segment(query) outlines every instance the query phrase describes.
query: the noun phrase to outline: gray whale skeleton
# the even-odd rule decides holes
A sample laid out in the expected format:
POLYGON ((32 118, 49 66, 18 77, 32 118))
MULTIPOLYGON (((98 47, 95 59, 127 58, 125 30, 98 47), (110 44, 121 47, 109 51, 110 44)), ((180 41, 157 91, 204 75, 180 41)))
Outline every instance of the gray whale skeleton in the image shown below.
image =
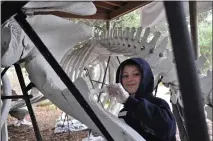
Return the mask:
MULTIPOLYGON (((176 65, 180 84, 180 88, 182 95, 184 107, 183 109, 184 113, 187 130, 190 141, 209 141, 209 137, 207 129, 207 125, 205 121, 205 117, 204 113, 203 104, 201 100, 201 89, 200 89, 198 77, 196 73, 196 68, 194 63, 195 57, 185 18, 182 2, 164 2, 168 22, 169 26, 172 43, 176 65), (191 98, 189 94, 194 94, 191 98)), ((11 16, 15 15, 15 19, 25 32, 35 45, 40 52, 44 57, 73 95, 85 111, 100 130, 104 136, 108 141, 113 141, 113 139, 92 109, 78 90, 60 66, 47 48, 27 21, 25 16, 20 9, 28 2, 15 2, 16 4, 9 2, 1 2, 2 10, 2 16, 1 25, 3 25, 11 16)), ((35 131, 37 140, 42 140, 38 128, 36 128, 36 120, 34 126, 35 131)))

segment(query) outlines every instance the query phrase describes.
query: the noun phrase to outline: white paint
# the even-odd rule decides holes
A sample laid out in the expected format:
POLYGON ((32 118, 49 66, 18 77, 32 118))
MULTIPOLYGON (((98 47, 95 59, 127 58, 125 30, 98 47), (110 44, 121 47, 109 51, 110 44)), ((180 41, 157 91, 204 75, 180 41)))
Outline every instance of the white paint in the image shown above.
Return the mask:
POLYGON ((24 7, 27 13, 31 13, 41 11, 60 11, 69 13, 77 15, 82 15, 84 16, 89 15, 93 15, 95 14, 97 10, 95 6, 92 2, 87 1, 83 2, 75 1, 70 1, 68 2, 62 1, 48 2, 50 1, 41 2, 35 1, 37 2, 28 2, 24 7))
POLYGON ((4 26, 10 28, 10 33, 9 33, 4 30, 2 31, 3 33, 1 34, 6 34, 6 37, 10 35, 7 35, 11 33, 11 39, 9 42, 6 38, 6 46, 3 46, 5 51, 6 50, 7 50, 1 58, 1 66, 3 67, 7 67, 12 65, 18 61, 19 59, 20 61, 21 54, 23 49, 23 45, 22 47, 21 43, 23 35, 23 32, 18 24, 12 19, 8 21, 8 23, 4 26))
MULTIPOLYGON (((48 48, 52 54, 53 54, 57 61, 60 61, 62 57, 68 50, 68 49, 72 48, 79 42, 81 42, 87 40, 93 36, 93 28, 82 24, 77 24, 72 22, 72 21, 51 15, 47 15, 43 16, 40 15, 29 18, 28 21, 36 32, 43 42, 48 48)), ((31 46, 34 46, 34 44, 27 37, 26 41, 28 41, 27 45, 31 46)))

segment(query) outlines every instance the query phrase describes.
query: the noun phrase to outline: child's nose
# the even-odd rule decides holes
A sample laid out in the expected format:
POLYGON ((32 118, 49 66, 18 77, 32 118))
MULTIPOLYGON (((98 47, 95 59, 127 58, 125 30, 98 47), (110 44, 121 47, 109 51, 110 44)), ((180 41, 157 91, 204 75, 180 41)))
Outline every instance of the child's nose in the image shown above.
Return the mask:
POLYGON ((133 79, 132 75, 131 77, 130 75, 128 78, 128 81, 132 81, 133 79))

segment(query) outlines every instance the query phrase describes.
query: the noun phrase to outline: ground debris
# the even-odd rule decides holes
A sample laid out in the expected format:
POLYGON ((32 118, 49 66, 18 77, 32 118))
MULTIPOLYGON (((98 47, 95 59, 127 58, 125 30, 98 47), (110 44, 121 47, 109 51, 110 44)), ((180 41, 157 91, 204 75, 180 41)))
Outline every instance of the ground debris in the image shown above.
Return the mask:
MULTIPOLYGON (((79 131, 67 133, 59 133, 55 134, 54 132, 54 128, 56 121, 59 117, 61 114, 61 110, 57 109, 53 109, 46 106, 44 107, 33 107, 36 118, 40 131, 43 141, 80 141, 84 138, 88 136, 88 131, 79 131)), ((36 141, 36 140, 33 128, 26 125, 21 125, 20 127, 16 127, 12 125, 15 120, 15 119, 9 116, 8 121, 8 127, 9 141, 36 141)), ((27 120, 30 121, 30 117, 28 115, 27 120)))

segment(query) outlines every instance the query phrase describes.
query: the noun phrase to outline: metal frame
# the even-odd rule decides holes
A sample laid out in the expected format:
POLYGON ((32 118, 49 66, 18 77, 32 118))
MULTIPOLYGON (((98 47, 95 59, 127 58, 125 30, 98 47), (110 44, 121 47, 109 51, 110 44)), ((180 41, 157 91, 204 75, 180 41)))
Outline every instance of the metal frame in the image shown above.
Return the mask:
POLYGON ((1 12, 1 25, 5 23, 8 19, 19 11, 27 2, 28 1, 9 1, 5 2, 5 1, 1 3, 1 7, 2 9, 0 10, 4 12, 1 12), (10 10, 6 10, 9 8, 10 8, 10 10))
POLYGON ((191 38, 193 43, 195 55, 196 60, 198 58, 200 53, 198 45, 198 37, 197 22, 197 2, 195 1, 189 1, 189 5, 190 19, 191 36, 191 38))
MULTIPOLYGON (((34 87, 33 83, 31 83, 26 87, 24 80, 24 79, 21 68, 19 64, 14 64, 16 72, 20 85, 23 95, 11 96, 1 96, 2 101, 3 100, 8 99, 17 99, 21 98, 24 99, 25 102, 31 119, 34 130, 35 135, 37 140, 40 141, 42 140, 40 132, 38 126, 34 113, 32 107, 30 100, 33 96, 32 95, 28 95, 28 91, 33 87, 34 87)), ((3 77, 6 72, 10 67, 8 67, 4 69, 1 74, 1 77, 3 77)))
POLYGON ((182 111, 181 112, 182 108, 179 104, 178 102, 177 104, 173 104, 174 106, 172 107, 176 109, 173 110, 176 111, 179 116, 178 119, 178 121, 179 119, 182 125, 183 131, 185 135, 185 138, 188 140, 186 141, 190 141, 189 138, 186 126, 184 121, 182 117, 182 113, 181 115, 182 111))
MULTIPOLYGON (((17 96, 1 96, 2 101, 3 100, 8 99, 20 99, 20 98, 24 99, 24 95, 19 95, 17 96)), ((33 97, 32 95, 28 95, 28 97, 29 99, 33 97)))
MULTIPOLYGON (((18 95, 14 96, 15 95, 11 96, 1 96, 1 98, 2 100, 7 99, 20 99, 20 98, 24 99, 26 97, 23 95, 18 95)), ((36 86, 34 85, 31 81, 29 85, 27 85, 27 87, 25 89, 26 93, 27 92, 33 88, 34 87, 36 86)), ((2 78, 6 72, 7 71, 9 67, 8 68, 4 70, 1 74, 2 78)), ((27 95, 29 99, 33 98, 33 96, 31 95, 27 95)))
MULTIPOLYGON (((195 57, 191 43, 185 19, 185 14, 184 16, 182 2, 164 2, 171 36, 176 64, 178 73, 178 77, 180 82, 180 88, 182 92, 183 101, 184 107, 184 112, 189 138, 190 140, 197 141, 209 141, 209 139, 206 122, 205 121, 204 110, 202 101, 201 96, 201 92, 196 72, 196 68, 194 63, 195 57), (194 96, 190 96, 191 93, 194 96), (176 22, 179 21, 179 23, 176 22)), ((92 110, 87 103, 85 105, 85 101, 79 92, 75 87, 66 74, 58 64, 54 58, 45 46, 41 41, 36 35, 36 34, 30 26, 26 21, 23 13, 19 13, 15 18, 19 23, 28 35, 30 34, 31 39, 36 45, 38 49, 48 62, 54 68, 56 72, 65 84, 88 114, 96 125, 98 125, 99 128, 108 140, 113 140, 100 121, 96 116, 92 110)), ((1 25, 9 18, 16 13, 17 8, 14 12, 6 13, 11 10, 4 9, 2 14, 7 14, 2 16, 5 20, 2 20, 1 25)), ((22 6, 18 5, 19 10, 22 6)), ((197 45, 194 43, 195 47, 197 45)))
POLYGON ((92 81, 94 80, 92 80, 88 69, 86 68, 83 69, 86 71, 86 75, 88 75, 90 82, 92 86, 92 88, 95 88, 93 82, 92 81))
POLYGON ((171 37, 175 60, 178 74, 178 78, 180 83, 180 88, 183 99, 184 108, 183 108, 186 124, 187 129, 190 141, 209 141, 209 137, 204 112, 204 104, 201 95, 201 90, 197 74, 196 67, 194 62, 195 58, 194 52, 192 47, 191 39, 189 35, 183 7, 183 3, 174 1, 173 2, 165 1, 164 4, 166 11, 167 19, 169 24, 169 28, 171 37))
POLYGON ((3 77, 6 72, 10 67, 6 67, 1 73, 1 79, 3 77))
POLYGON ((59 77, 76 99, 79 103, 81 106, 100 130, 107 140, 112 141, 113 141, 113 139, 104 126, 94 112, 90 106, 86 101, 82 95, 72 82, 53 56, 44 44, 36 33, 30 25, 25 18, 26 18, 26 16, 21 10, 14 18, 22 28, 31 40, 35 45, 40 52, 56 73, 59 77))
POLYGON ((24 99, 26 103, 26 105, 28 109, 29 113, 33 126, 37 141, 42 141, 42 139, 39 128, 37 123, 36 118, 34 114, 33 110, 29 97, 28 93, 26 89, 26 85, 25 84, 24 79, 21 68, 19 64, 15 64, 15 66, 14 64, 15 68, 18 78, 21 88, 24 98, 24 99))
MULTIPOLYGON (((107 65, 105 69, 104 76, 101 86, 101 90, 104 86, 105 80, 106 79, 106 75, 108 70, 109 64, 111 57, 110 55, 108 58, 107 65)), ((99 93, 98 97, 98 101, 96 102, 100 102, 101 94, 103 93, 99 93)))

